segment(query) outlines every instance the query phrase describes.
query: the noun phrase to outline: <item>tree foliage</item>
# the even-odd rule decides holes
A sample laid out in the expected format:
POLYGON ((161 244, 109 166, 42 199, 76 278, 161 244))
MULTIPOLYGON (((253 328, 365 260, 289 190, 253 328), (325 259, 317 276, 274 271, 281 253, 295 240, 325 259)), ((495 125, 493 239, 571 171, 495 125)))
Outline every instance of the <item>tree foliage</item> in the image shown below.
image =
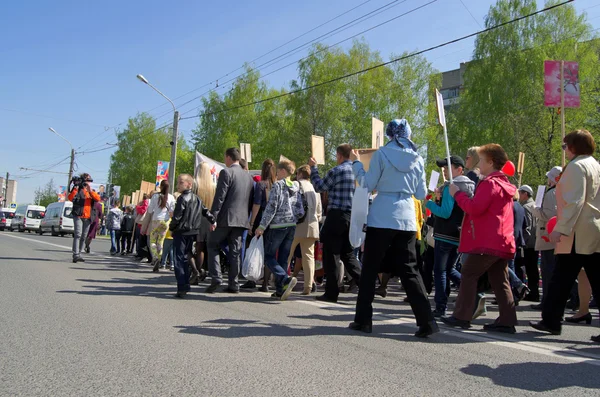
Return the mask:
MULTIPOLYGON (((561 163, 562 149, 560 116, 556 109, 544 107, 544 71, 543 64, 545 60, 579 61, 581 93, 581 109, 566 109, 566 132, 583 127, 595 132, 598 125, 597 117, 600 68, 598 62, 600 46, 593 38, 591 26, 587 23, 585 15, 577 15, 575 7, 567 5, 480 35, 476 41, 473 59, 467 66, 465 74, 465 88, 454 114, 455 121, 449 129, 454 137, 450 145, 455 152, 464 153, 468 147, 493 142, 501 144, 515 163, 519 152, 525 152, 526 158, 523 182, 531 184, 545 183, 545 173, 552 167, 561 163)), ((501 0, 489 10, 486 20, 486 28, 538 10, 535 0, 501 0)), ((545 4, 557 4, 556 0, 545 4)))
POLYGON ((34 195, 34 200, 36 204, 42 206, 46 207, 50 204, 58 201, 58 198, 55 185, 53 179, 50 179, 43 187, 39 187, 35 190, 34 195))
MULTIPOLYGON (((156 122, 151 116, 145 113, 141 113, 128 121, 127 127, 117 133, 118 147, 111 157, 110 170, 113 185, 120 185, 122 194, 128 194, 139 189, 142 180, 152 182, 156 179, 157 161, 169 161, 171 154, 171 146, 172 132, 170 128, 156 128, 156 122)), ((193 173, 194 156, 182 133, 180 134, 178 144, 176 174, 185 173, 193 173)))
MULTIPOLYGON (((299 165, 305 163, 311 153, 311 134, 325 137, 327 168, 335 163, 335 148, 345 141, 360 149, 371 147, 371 118, 375 116, 386 122, 397 117, 406 117, 412 125, 416 141, 424 145, 431 144, 433 153, 438 142, 439 131, 430 120, 430 84, 439 85, 441 77, 423 57, 414 56, 387 67, 378 68, 369 72, 275 99, 248 106, 243 105, 287 93, 286 89, 269 88, 265 82, 261 82, 259 72, 246 67, 247 74, 237 80, 233 89, 222 96, 213 93, 203 101, 203 113, 193 134, 194 145, 197 150, 213 158, 221 159, 226 148, 245 142, 252 144, 253 168, 258 169, 262 160, 268 157, 278 161, 280 154, 290 158, 299 165)), ((383 62, 379 53, 371 50, 365 42, 357 41, 347 52, 340 49, 329 49, 319 44, 315 45, 308 56, 298 64, 298 78, 290 83, 289 91, 297 91, 383 62)))

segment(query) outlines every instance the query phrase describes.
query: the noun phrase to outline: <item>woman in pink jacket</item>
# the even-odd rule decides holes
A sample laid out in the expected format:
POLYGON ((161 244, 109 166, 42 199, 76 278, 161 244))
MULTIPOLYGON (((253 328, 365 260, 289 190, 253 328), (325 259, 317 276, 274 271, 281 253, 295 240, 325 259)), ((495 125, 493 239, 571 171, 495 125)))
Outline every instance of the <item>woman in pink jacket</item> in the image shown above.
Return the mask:
POLYGON ((516 189, 509 181, 505 174, 500 171, 508 160, 506 153, 500 145, 490 144, 478 148, 479 161, 481 176, 485 178, 478 185, 471 199, 454 185, 450 185, 450 192, 465 214, 462 225, 459 247, 459 252, 468 254, 462 266, 461 282, 453 316, 440 318, 447 325, 469 329, 474 310, 478 278, 487 272, 499 306, 499 317, 495 322, 484 326, 483 330, 508 333, 515 333, 517 321, 515 306, 508 275, 508 261, 513 258, 516 250, 514 235, 513 200, 516 189))

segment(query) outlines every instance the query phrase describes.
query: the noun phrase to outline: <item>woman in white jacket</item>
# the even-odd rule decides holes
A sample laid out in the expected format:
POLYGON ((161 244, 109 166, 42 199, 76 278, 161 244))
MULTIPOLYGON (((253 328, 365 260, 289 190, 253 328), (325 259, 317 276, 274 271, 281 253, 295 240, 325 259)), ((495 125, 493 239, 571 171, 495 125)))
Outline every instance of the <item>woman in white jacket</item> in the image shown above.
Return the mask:
POLYGON ((150 228, 149 239, 150 251, 152 256, 153 272, 158 272, 161 258, 163 245, 176 202, 174 196, 168 193, 169 189, 169 184, 167 180, 162 180, 160 186, 160 192, 152 196, 146 216, 152 216, 152 222, 150 228))
MULTIPOLYGON (((542 313, 542 321, 529 323, 533 328, 556 335, 561 334, 561 320, 572 287, 581 269, 585 269, 595 296, 600 296, 600 230, 600 165, 592 156, 596 146, 592 136, 587 130, 578 130, 565 135, 563 147, 570 162, 565 168, 556 188, 557 214, 557 224, 548 239, 556 244, 556 265, 543 302, 542 313)), ((600 344, 600 335, 592 338, 600 344)))

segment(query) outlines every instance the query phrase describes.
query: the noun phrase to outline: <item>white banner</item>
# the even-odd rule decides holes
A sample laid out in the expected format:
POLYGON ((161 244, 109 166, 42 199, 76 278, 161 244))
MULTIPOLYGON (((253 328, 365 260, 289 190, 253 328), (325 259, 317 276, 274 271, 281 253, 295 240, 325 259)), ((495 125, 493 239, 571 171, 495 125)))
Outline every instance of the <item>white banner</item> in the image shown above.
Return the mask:
POLYGON ((216 181, 221 170, 225 169, 225 164, 216 161, 196 151, 195 160, 194 177, 196 177, 198 173, 200 163, 204 162, 208 164, 211 169, 211 173, 215 181, 216 181))

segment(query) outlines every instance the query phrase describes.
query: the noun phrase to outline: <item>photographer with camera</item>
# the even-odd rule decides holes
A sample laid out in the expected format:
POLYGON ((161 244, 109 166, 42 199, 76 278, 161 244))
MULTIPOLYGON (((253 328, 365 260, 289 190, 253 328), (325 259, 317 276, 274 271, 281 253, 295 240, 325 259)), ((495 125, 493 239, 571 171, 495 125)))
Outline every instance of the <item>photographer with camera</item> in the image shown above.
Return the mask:
POLYGON ((80 176, 74 176, 71 181, 71 188, 68 196, 68 200, 73 202, 72 212, 74 224, 74 237, 72 250, 73 254, 73 263, 80 262, 84 262, 80 255, 90 228, 93 203, 101 200, 100 196, 95 192, 91 188, 89 184, 94 181, 88 173, 84 173, 80 176))

